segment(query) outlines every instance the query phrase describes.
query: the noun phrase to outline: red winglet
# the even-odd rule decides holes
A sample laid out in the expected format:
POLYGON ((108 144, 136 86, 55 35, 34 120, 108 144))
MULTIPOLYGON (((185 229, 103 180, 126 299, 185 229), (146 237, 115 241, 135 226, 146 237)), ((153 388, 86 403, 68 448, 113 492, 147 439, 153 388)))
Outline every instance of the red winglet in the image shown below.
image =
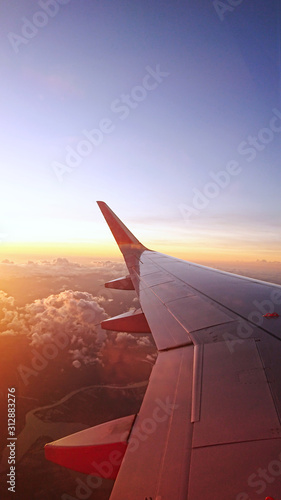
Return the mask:
POLYGON ((45 445, 45 458, 58 464, 76 471, 100 477, 114 479, 116 478, 127 447, 127 440, 136 415, 131 415, 90 428, 45 445))
POLYGON ((103 214, 110 229, 121 251, 124 253, 124 250, 130 248, 138 251, 142 251, 146 250, 146 247, 140 243, 137 239, 116 215, 108 206, 105 202, 101 201, 97 201, 98 206, 103 214))

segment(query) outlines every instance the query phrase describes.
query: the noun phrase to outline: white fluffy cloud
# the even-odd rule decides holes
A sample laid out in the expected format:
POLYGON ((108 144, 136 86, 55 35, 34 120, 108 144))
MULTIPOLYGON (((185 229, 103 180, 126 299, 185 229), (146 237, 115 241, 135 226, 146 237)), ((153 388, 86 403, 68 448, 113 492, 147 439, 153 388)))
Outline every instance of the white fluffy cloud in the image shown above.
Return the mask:
POLYGON ((7 334, 12 334, 16 333, 19 320, 19 314, 14 306, 14 302, 15 302, 14 298, 10 296, 6 293, 0 290, 0 332, 4 332, 7 334))
POLYGON ((23 307, 14 307, 14 299, 3 292, 0 292, 0 306, 2 311, 0 318, 0 326, 2 334, 24 334, 29 337, 32 348, 39 349, 46 344, 53 343, 59 335, 69 339, 67 350, 73 361, 73 366, 78 367, 83 363, 87 364, 98 361, 98 353, 105 338, 105 334, 100 326, 100 322, 108 317, 103 308, 98 304, 97 299, 87 292, 67 290, 55 295, 51 295, 46 298, 37 300, 23 307))
POLYGON ((87 365, 95 363, 102 363, 104 348, 109 345, 126 348, 130 346, 146 347, 150 345, 149 336, 135 336, 124 332, 112 333, 107 336, 100 326, 101 321, 108 317, 98 298, 87 292, 67 290, 54 295, 54 294, 42 299, 38 299, 33 302, 22 307, 14 307, 14 299, 3 292, 0 292, 0 306, 2 310, 0 317, 0 330, 2 334, 11 335, 25 334, 30 340, 30 348, 40 351, 49 344, 55 344, 58 339, 63 338, 67 340, 65 349, 74 367, 79 368, 83 365, 87 365))
POLYGON ((97 303, 96 298, 87 292, 67 290, 56 295, 51 295, 45 299, 37 300, 25 307, 26 317, 30 326, 30 333, 31 343, 35 348, 45 343, 52 342, 58 334, 64 334, 68 336, 70 341, 68 348, 68 352, 71 356, 74 368, 79 368, 82 364, 86 365, 99 361, 99 351, 105 335, 100 326, 100 322, 108 317, 102 307, 97 303))
POLYGON ((81 335, 97 333, 100 321, 107 318, 105 311, 97 302, 95 298, 90 293, 70 290, 66 290, 56 295, 51 295, 48 297, 40 300, 36 300, 32 303, 25 306, 25 318, 30 326, 30 335, 34 344, 40 343, 45 335, 51 336, 63 331, 72 337, 76 341, 81 335))
POLYGON ((8 296, 8 294, 2 291, 0 291, 0 306, 1 310, 3 307, 10 307, 14 305, 14 298, 10 296, 8 296))

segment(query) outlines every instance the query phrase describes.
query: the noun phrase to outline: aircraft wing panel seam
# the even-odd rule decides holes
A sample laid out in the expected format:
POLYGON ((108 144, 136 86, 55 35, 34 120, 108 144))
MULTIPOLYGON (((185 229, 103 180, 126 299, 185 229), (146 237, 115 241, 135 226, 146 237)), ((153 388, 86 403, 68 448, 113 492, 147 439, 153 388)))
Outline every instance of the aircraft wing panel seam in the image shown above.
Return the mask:
POLYGON ((273 437, 267 437, 256 439, 258 438, 246 440, 248 439, 242 440, 232 441, 228 441, 203 445, 192 445, 192 450, 207 449, 209 448, 222 447, 230 445, 239 445, 243 443, 252 443, 265 442, 269 442, 273 441, 280 440, 280 436, 277 436, 273 437))
POLYGON ((202 395, 202 380, 203 362, 204 344, 198 344, 194 346, 193 374, 192 387, 192 395, 191 418, 192 423, 200 420, 201 397, 202 395))
MULTIPOLYGON (((248 322, 255 327, 257 327, 257 324, 253 321, 252 321, 241 313, 235 311, 226 305, 222 304, 220 301, 215 299, 211 297, 207 294, 196 288, 177 276, 177 275, 169 271, 169 272, 173 277, 174 275, 175 280, 181 281, 182 283, 186 284, 191 288, 197 292, 195 295, 200 295, 206 298, 210 301, 220 306, 220 308, 226 309, 226 310, 248 322)), ((280 340, 280 337, 279 337, 273 333, 265 329, 262 325, 258 325, 258 327, 264 331, 264 332, 278 340, 280 340)), ((273 284, 266 283, 264 284, 271 286, 273 284)), ((167 271, 164 267, 163 269, 162 267, 163 271, 167 272, 167 271)), ((278 285, 273 285, 274 286, 278 287, 279 289, 278 285)), ((247 279, 246 276, 245 279, 247 279)), ((224 273, 227 274, 229 273, 224 273)), ((264 282, 259 282, 262 283, 264 282)))
POLYGON ((268 376, 267 366, 265 365, 264 360, 262 356, 260 351, 259 342, 256 342, 256 346, 258 355, 260 359, 261 364, 263 368, 265 376, 271 395, 272 399, 279 421, 279 422, 281 426, 281 416, 280 411, 278 406, 278 402, 276 400, 276 394, 273 390, 271 382, 268 376))

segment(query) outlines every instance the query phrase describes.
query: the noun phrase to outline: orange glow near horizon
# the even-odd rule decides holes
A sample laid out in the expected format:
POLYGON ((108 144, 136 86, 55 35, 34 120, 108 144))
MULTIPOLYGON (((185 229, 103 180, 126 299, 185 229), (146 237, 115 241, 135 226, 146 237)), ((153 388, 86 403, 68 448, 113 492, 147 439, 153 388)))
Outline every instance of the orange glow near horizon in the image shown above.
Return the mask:
MULTIPOLYGON (((70 259, 88 259, 98 260, 102 259, 111 260, 122 259, 122 255, 115 242, 108 240, 109 241, 72 243, 60 242, 56 243, 52 242, 31 242, 3 242, 0 246, 0 262, 6 259, 24 262, 28 260, 33 260, 54 259, 60 257, 64 257, 70 259)), ((157 245, 155 242, 148 243, 147 247, 159 252, 185 260, 201 263, 230 262, 240 261, 247 262, 252 262, 263 259, 272 262, 276 262, 281 260, 280 252, 261 248, 247 248, 237 245, 235 248, 231 247, 219 247, 209 244, 199 246, 194 243, 187 245, 180 243, 171 244, 171 243, 157 245)))
POLYGON ((81 243, 64 243, 46 242, 34 243, 22 242, 18 243, 3 243, 0 247, 0 260, 7 259, 13 259, 22 261, 31 260, 51 259, 61 257, 70 258, 105 259, 115 259, 119 257, 122 258, 120 251, 117 246, 105 244, 81 243))

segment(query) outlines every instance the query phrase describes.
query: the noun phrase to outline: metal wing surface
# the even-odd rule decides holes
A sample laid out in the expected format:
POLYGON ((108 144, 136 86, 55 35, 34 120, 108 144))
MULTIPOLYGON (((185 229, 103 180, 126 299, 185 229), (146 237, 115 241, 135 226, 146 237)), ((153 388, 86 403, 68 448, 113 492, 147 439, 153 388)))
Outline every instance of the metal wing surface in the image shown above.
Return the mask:
POLYGON ((190 263, 149 250, 140 243, 104 202, 97 202, 123 254, 129 273, 126 277, 107 283, 108 288, 135 290, 142 309, 104 321, 102 325, 104 329, 135 332, 151 332, 158 350, 158 355, 139 414, 125 422, 126 431, 123 435, 123 451, 110 500, 248 500, 281 499, 281 342, 281 287, 190 263))

